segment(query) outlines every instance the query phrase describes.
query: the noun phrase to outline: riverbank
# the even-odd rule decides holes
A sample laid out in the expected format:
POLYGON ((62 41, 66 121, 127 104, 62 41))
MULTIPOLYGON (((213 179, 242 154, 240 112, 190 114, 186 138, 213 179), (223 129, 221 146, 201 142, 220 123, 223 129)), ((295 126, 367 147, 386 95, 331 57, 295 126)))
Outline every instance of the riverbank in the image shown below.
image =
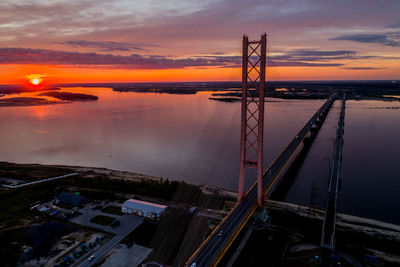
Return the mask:
MULTIPOLYGON (((0 239, 2 240, 0 248, 0 256, 5 257, 9 255, 7 262, 15 264, 27 247, 33 247, 27 234, 33 227, 54 221, 64 224, 70 225, 69 218, 61 214, 51 215, 38 210, 39 206, 50 206, 57 210, 63 210, 65 214, 73 209, 62 206, 56 206, 55 197, 64 192, 70 192, 85 197, 89 202, 104 203, 121 203, 130 198, 168 205, 169 210, 162 223, 162 231, 171 235, 166 240, 176 239, 178 245, 182 237, 169 229, 169 223, 176 220, 177 216, 191 218, 193 212, 202 209, 209 212, 215 209, 217 213, 224 209, 228 210, 236 197, 235 193, 222 190, 218 187, 193 185, 182 182, 141 174, 100 168, 73 166, 30 164, 20 164, 4 162, 0 162, 0 171, 1 183, 8 185, 12 183, 15 187, 1 187, 0 194, 0 239), (54 179, 53 175, 61 175, 65 176, 54 179)), ((187 226, 187 221, 179 220, 182 236, 187 226)), ((71 224, 75 227, 82 228, 75 224, 71 224)), ((161 248, 155 252, 166 250, 161 248)))
MULTIPOLYGON (((250 235, 245 245, 239 240, 233 245, 225 260, 227 262, 237 253, 236 248, 241 247, 237 259, 232 266, 236 267, 243 266, 291 266, 295 267, 312 266, 318 267, 317 259, 320 252, 320 244, 324 211, 290 203, 268 200, 266 206, 271 219, 269 224, 262 224, 254 223, 247 226, 247 231, 250 235)), ((338 213, 335 236, 336 236, 334 259, 336 266, 360 267, 365 266, 400 266, 400 226, 374 220, 338 213)))
POLYGON ((193 185, 180 181, 176 181, 153 176, 123 171, 119 171, 101 168, 74 166, 29 164, 20 164, 5 162, 0 162, 0 182, 1 186, 0 196, 3 200, 0 204, 1 211, 0 218, 0 229, 21 221, 30 221, 34 215, 29 209, 39 202, 46 202, 62 191, 79 191, 87 197, 91 198, 122 202, 128 198, 137 198, 149 201, 154 201, 162 203, 183 205, 189 208, 193 206, 197 207, 217 209, 227 209, 226 202, 228 206, 237 198, 235 193, 217 187, 205 185, 193 185), (63 177, 60 179, 52 179, 59 176, 63 177), (34 183, 41 180, 44 182, 34 183), (17 186, 27 184, 27 186, 17 186))
MULTIPOLYGON (((347 258, 354 258, 363 265, 367 254, 368 255, 376 258, 387 266, 400 266, 400 226, 376 220, 349 215, 341 213, 337 213, 336 230, 336 243, 335 248, 338 255, 347 255, 347 258)), ((298 246, 303 243, 311 243, 318 248, 322 229, 322 223, 324 216, 324 211, 295 204, 270 200, 267 203, 267 208, 271 215, 273 224, 282 227, 290 229, 294 232, 302 232, 307 237, 298 240, 288 247, 288 251, 293 247, 298 246)), ((286 258, 293 257, 295 253, 287 253, 286 258)))

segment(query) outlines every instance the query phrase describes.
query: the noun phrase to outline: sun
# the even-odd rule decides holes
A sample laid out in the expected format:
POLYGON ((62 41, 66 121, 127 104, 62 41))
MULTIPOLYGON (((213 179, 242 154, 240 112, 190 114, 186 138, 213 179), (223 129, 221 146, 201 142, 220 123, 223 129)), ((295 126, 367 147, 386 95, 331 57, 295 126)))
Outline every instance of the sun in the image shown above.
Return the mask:
POLYGON ((31 78, 31 83, 34 85, 38 85, 40 82, 41 81, 37 78, 33 78, 32 80, 31 78))
POLYGON ((43 74, 31 74, 27 76, 27 78, 29 82, 30 83, 35 86, 36 86, 40 85, 43 81, 43 78, 47 76, 43 74))

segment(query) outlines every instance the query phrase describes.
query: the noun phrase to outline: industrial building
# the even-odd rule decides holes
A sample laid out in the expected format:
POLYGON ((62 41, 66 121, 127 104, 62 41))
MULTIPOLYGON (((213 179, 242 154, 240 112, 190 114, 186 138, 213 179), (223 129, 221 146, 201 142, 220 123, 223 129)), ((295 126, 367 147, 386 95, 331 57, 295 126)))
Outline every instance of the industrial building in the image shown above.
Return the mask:
POLYGON ((164 213, 167 207, 167 206, 162 205, 149 202, 132 199, 130 199, 125 201, 122 205, 122 212, 141 216, 151 219, 158 220, 160 216, 164 213))

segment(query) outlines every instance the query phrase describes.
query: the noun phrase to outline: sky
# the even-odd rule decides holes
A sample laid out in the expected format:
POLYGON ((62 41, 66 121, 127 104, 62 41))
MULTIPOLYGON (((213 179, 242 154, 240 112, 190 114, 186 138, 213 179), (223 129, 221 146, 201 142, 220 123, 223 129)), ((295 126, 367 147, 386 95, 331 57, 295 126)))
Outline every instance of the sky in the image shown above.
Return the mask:
POLYGON ((0 8, 0 84, 24 83, 29 78, 36 77, 47 83, 102 82, 230 81, 241 80, 241 48, 243 33, 253 40, 258 40, 263 32, 267 33, 267 80, 391 80, 400 79, 400 0, 249 0, 159 0, 1 0, 0 8))

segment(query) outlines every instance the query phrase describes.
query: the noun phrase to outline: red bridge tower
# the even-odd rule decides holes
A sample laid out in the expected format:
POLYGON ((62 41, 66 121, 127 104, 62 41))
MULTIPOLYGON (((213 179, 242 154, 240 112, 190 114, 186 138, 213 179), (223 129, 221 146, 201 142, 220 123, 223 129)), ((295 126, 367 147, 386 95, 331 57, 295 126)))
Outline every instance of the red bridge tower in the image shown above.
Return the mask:
POLYGON ((244 181, 246 168, 257 168, 257 187, 258 197, 257 202, 260 208, 262 205, 263 192, 262 188, 263 168, 263 138, 264 116, 265 75, 266 65, 266 34, 261 35, 261 41, 249 41, 246 35, 243 36, 242 76, 241 129, 240 154, 240 167, 238 189, 238 202, 244 197, 244 181))

